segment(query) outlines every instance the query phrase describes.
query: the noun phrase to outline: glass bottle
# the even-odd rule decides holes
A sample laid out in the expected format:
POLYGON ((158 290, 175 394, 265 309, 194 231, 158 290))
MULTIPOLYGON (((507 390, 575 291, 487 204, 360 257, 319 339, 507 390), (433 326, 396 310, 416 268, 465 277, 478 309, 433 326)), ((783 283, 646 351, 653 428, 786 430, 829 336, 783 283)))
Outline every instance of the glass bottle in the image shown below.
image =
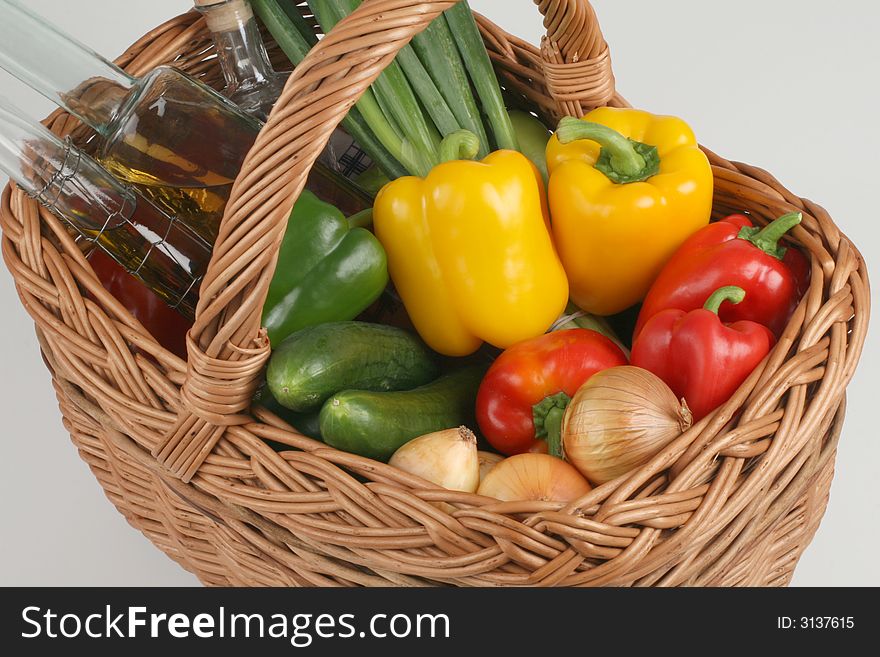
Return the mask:
MULTIPOLYGON (((249 0, 194 0, 194 5, 205 17, 207 27, 211 31, 218 60, 227 85, 221 92, 243 110, 265 123, 291 72, 276 72, 271 64, 249 0)), ((345 131, 336 129, 310 176, 310 182, 316 177, 324 178, 326 183, 333 182, 330 171, 339 174, 336 178, 352 179, 364 172, 373 162, 345 131)), ((340 206, 348 215, 360 210, 340 206)), ((343 195, 343 203, 350 200, 343 195)))
POLYGON ((135 184, 158 205, 173 216, 181 217, 205 240, 213 243, 231 186, 261 126, 257 120, 241 112, 234 104, 213 90, 174 68, 160 65, 142 77, 135 79, 85 46, 77 42, 15 0, 0 0, 0 66, 92 127, 101 137, 97 158, 117 177, 135 184))
MULTIPOLYGON (((180 219, 208 243, 213 244, 233 182, 263 123, 240 110, 235 104, 202 83, 172 67, 160 66, 136 79, 41 18, 16 0, 0 0, 0 66, 93 128, 100 135, 96 157, 115 177, 137 186, 140 192, 170 215, 180 219)), ((334 194, 317 194, 349 214, 370 206, 370 199, 352 184, 335 189, 334 173, 322 169, 313 176, 332 179, 322 181, 322 188, 330 187, 334 194)))
POLYGON ((194 0, 195 7, 205 18, 206 24, 212 35, 218 60, 227 86, 220 92, 245 112, 265 122, 275 102, 280 95, 290 72, 278 73, 272 67, 249 2, 245 0, 194 0))
POLYGON ((169 216, 132 188, 121 183, 95 161, 68 141, 62 141, 42 125, 25 118, 20 111, 0 99, 0 168, 25 191, 79 232, 82 237, 94 243, 155 292, 172 307, 189 317, 194 315, 199 286, 211 254, 211 247, 182 223, 169 216))

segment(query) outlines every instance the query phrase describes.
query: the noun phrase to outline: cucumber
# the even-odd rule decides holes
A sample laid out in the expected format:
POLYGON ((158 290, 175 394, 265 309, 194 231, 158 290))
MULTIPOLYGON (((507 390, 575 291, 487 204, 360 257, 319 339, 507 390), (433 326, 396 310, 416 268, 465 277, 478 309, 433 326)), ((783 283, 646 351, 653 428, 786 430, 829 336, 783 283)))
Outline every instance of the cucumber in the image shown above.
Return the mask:
POLYGON ((328 398, 340 391, 350 389, 377 391, 407 390, 424 384, 437 377, 437 367, 428 350, 419 339, 402 329, 364 322, 349 321, 321 324, 303 329, 292 334, 273 351, 267 370, 268 387, 275 399, 284 407, 302 413, 317 411, 328 398))
MULTIPOLYGON (((292 426, 303 435, 317 440, 321 440, 318 420, 319 416, 318 412, 306 413, 297 413, 282 406, 272 395, 264 380, 253 397, 253 403, 262 406, 292 426)), ((291 448, 267 440, 276 451, 280 447, 282 451, 291 448)))
POLYGON ((461 425, 474 426, 474 411, 476 394, 486 367, 480 365, 465 368, 442 377, 431 383, 412 390, 399 392, 375 392, 348 390, 339 393, 328 399, 321 410, 319 418, 320 429, 324 442, 338 449, 375 459, 385 461, 403 444, 416 437, 436 431, 461 425))
POLYGON ((318 440, 322 440, 319 425, 319 414, 314 412, 310 413, 295 413, 287 410, 287 415, 278 415, 283 419, 293 426, 297 431, 306 436, 318 440))

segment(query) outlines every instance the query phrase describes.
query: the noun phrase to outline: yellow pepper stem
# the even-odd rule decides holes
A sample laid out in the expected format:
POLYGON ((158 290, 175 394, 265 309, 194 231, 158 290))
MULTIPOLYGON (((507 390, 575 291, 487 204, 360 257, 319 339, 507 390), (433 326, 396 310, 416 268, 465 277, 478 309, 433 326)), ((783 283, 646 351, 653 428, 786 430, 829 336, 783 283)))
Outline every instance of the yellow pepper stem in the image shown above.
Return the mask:
POLYGON ((455 160, 470 160, 475 158, 479 152, 480 144, 479 138, 472 132, 468 130, 461 129, 450 133, 443 139, 440 145, 439 150, 440 162, 447 162, 455 160))
POLYGON ((566 144, 582 138, 597 142, 601 147, 600 155, 594 167, 614 182, 621 184, 644 181, 658 173, 660 161, 656 147, 629 139, 608 126, 572 117, 565 117, 560 121, 556 135, 561 144, 566 144))

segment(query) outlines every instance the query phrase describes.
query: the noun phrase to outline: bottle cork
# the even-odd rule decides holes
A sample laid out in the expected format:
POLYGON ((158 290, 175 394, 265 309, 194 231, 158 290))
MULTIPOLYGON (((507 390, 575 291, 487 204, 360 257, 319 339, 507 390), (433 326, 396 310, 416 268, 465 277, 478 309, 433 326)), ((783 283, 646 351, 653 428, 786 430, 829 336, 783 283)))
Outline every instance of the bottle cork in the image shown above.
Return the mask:
POLYGON ((247 0, 193 0, 195 6, 205 17, 208 29, 214 32, 223 32, 237 30, 253 17, 253 11, 247 0))

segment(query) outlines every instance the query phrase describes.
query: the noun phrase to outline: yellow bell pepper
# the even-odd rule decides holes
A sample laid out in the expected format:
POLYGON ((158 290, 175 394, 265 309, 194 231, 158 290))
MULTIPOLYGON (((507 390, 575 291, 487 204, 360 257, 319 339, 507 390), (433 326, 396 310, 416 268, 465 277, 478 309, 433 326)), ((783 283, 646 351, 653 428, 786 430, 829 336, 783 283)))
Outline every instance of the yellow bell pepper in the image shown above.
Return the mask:
POLYGON ((601 107, 591 112, 582 119, 565 118, 547 146, 547 162, 550 175, 548 195, 556 245, 568 277, 572 299, 582 310, 599 315, 615 314, 642 300, 665 263, 686 238, 710 221, 713 186, 712 168, 687 124, 678 118, 654 115, 639 110, 601 107))
POLYGON ((544 333, 562 313, 568 300, 568 284, 550 233, 543 183, 535 166, 521 153, 510 150, 495 151, 479 162, 466 160, 451 161, 461 150, 473 158, 477 144, 465 130, 448 135, 441 146, 441 162, 425 177, 401 177, 385 185, 376 198, 373 211, 374 231, 387 252, 389 273, 417 331, 429 346, 444 355, 461 356, 475 352, 484 341, 501 348, 544 333))

